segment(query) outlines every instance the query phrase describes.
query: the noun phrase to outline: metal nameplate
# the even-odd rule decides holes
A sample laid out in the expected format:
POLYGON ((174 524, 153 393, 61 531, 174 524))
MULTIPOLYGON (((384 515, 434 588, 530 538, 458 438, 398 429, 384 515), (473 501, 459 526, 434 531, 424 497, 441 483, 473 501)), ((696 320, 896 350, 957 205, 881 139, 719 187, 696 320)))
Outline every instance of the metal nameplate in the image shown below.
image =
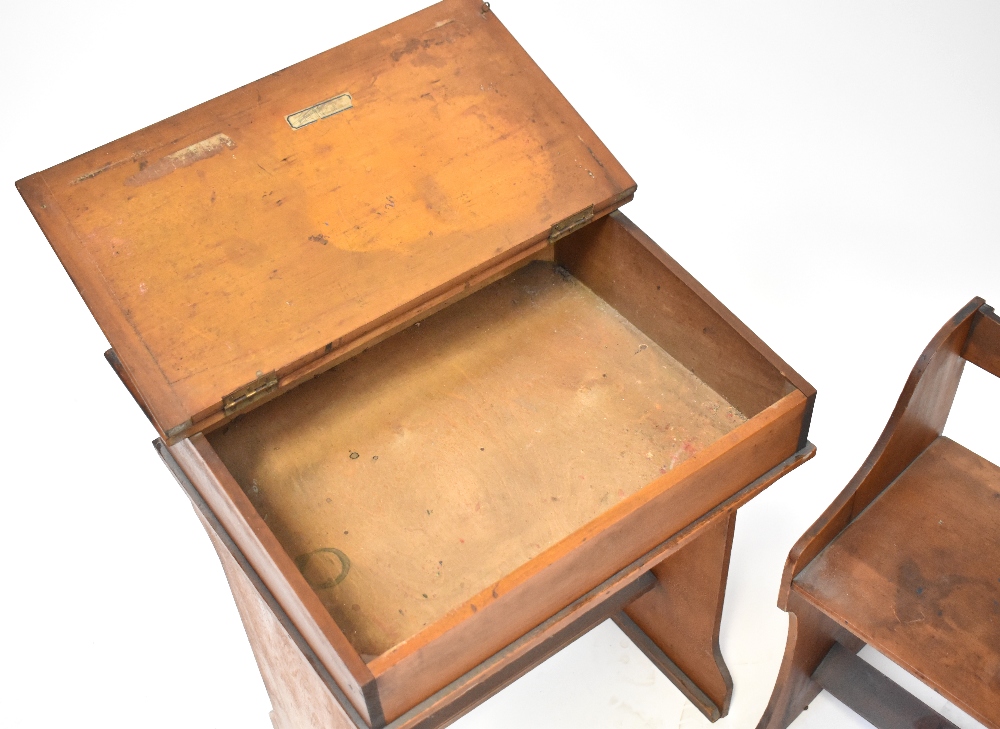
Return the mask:
POLYGON ((353 108, 353 99, 349 93, 344 93, 318 103, 305 109, 286 116, 286 120, 292 129, 297 129, 349 109, 353 108))

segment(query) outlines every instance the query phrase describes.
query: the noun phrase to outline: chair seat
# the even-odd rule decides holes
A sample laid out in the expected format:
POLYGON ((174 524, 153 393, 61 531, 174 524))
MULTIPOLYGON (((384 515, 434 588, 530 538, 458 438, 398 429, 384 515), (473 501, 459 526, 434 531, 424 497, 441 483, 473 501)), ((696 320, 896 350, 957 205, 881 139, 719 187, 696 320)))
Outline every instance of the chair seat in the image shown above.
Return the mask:
POLYGON ((869 644, 970 713, 1000 725, 1000 468, 946 437, 939 437, 860 515, 793 580, 792 589, 869 644))

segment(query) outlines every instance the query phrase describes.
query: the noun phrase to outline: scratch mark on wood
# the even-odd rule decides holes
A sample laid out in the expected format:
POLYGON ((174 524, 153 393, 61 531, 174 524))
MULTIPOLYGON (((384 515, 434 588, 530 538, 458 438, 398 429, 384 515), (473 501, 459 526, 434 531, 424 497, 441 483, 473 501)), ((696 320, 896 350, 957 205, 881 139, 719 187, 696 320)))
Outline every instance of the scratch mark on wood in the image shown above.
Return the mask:
POLYGON ((71 181, 70 185, 75 185, 91 179, 103 173, 121 166, 129 162, 133 162, 146 154, 149 150, 139 150, 128 157, 116 161, 110 162, 92 171, 78 177, 71 181))

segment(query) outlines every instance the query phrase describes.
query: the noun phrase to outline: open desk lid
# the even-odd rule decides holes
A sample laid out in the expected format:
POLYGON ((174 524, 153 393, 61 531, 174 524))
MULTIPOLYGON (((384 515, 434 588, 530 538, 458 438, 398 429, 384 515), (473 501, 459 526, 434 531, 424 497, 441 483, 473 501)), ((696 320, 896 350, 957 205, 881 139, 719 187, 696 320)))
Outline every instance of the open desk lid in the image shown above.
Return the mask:
POLYGON ((633 180, 492 13, 476 0, 446 1, 81 156, 19 181, 19 190, 114 348, 123 374, 161 433, 171 442, 209 426, 317 372, 351 342, 415 315, 435 301, 555 235, 622 204, 634 190, 633 180))

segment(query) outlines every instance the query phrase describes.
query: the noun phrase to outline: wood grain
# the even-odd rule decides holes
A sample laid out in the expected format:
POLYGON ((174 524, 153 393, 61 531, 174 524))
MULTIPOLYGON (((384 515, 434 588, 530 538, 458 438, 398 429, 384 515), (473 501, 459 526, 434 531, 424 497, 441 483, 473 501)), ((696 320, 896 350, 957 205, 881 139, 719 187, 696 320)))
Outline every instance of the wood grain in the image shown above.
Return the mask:
POLYGON ((273 708, 271 719, 276 729, 357 729, 357 725, 335 699, 277 619, 213 529, 199 513, 200 518, 219 556, 273 708))
POLYGON ((547 238, 553 225, 592 205, 597 215, 622 203, 635 187, 633 181, 496 18, 475 0, 447 0, 398 22, 17 183, 19 189, 111 343, 163 435, 174 441, 220 410, 223 397, 262 374, 276 371, 282 379, 366 332, 409 311, 547 238), (298 129, 291 129, 285 116, 346 91, 353 96, 353 108, 298 129))
POLYGON ((796 592, 792 592, 787 599, 789 627, 784 655, 770 700, 756 729, 786 729, 823 689, 814 678, 814 672, 834 645, 839 643, 855 653, 865 646, 863 642, 812 605, 796 592))
POLYGON ((240 547, 248 562, 302 635, 314 649, 318 658, 355 708, 370 726, 379 726, 385 723, 377 685, 371 672, 324 608, 318 598, 230 474, 202 435, 197 435, 168 448, 169 455, 183 474, 194 486, 222 527, 240 547))
POLYGON ((742 415, 572 277, 545 263, 532 264, 207 437, 290 556, 303 561, 302 570, 359 653, 374 658, 409 638, 746 421, 742 415))
MULTIPOLYGON (((941 328, 918 359, 879 441, 855 477, 793 548, 786 563, 778 605, 790 613, 789 634, 779 678, 758 729, 785 729, 821 689, 812 674, 836 641, 855 651, 865 641, 949 698, 987 726, 1000 728, 1000 477, 1000 468, 942 436, 967 357, 992 372, 1000 346, 993 310, 975 297, 941 328)), ((884 697, 849 682, 840 686, 868 719, 885 726, 939 726, 941 717, 926 716, 895 689, 883 691, 884 697)))
POLYGON ((719 632, 737 513, 733 510, 707 526, 698 538, 652 569, 658 585, 622 611, 643 635, 626 631, 655 664, 658 651, 670 661, 660 668, 712 722, 727 715, 732 696, 733 683, 719 646, 719 632), (647 649, 647 641, 656 647, 657 653, 647 649))
POLYGON ((749 417, 758 413, 795 388, 811 399, 816 391, 782 360, 731 312, 622 213, 616 212, 558 243, 556 247, 556 260, 695 374, 749 417))
POLYGON ((1000 727, 1000 572, 1000 468, 945 437, 938 438, 794 580, 793 588, 818 608, 988 726, 1000 727))

